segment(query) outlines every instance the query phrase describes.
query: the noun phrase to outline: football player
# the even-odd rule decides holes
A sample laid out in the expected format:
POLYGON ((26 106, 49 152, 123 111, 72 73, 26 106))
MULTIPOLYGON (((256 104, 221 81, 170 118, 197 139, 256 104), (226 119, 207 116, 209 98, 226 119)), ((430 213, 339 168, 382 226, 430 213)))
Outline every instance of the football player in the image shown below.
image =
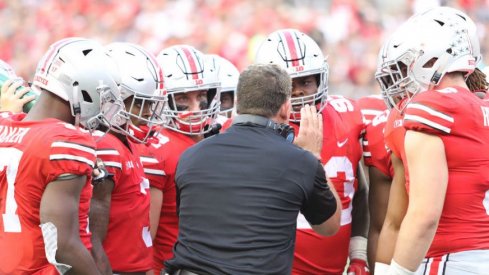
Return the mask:
MULTIPOLYGON (((324 131, 321 157, 326 173, 334 185, 342 202, 342 211, 341 228, 335 236, 325 237, 315 234, 302 215, 299 216, 292 274, 309 274, 342 273, 346 266, 350 248, 352 252, 350 261, 354 265, 359 265, 356 274, 367 274, 368 270, 366 260, 366 234, 368 223, 364 218, 368 218, 366 192, 358 192, 364 195, 364 199, 357 200, 360 204, 354 205, 354 195, 360 188, 357 181, 357 170, 359 161, 361 157, 361 148, 358 140, 360 131, 349 131, 340 115, 340 111, 347 112, 348 102, 342 101, 336 106, 327 103, 328 89, 328 65, 322 51, 314 40, 302 32, 292 29, 285 29, 276 31, 268 36, 260 46, 256 55, 255 63, 272 63, 277 64, 288 71, 293 81, 291 125, 299 132, 300 112, 302 107, 309 104, 317 106, 318 112, 322 114, 324 131), (357 224, 360 227, 352 230, 352 210, 356 207, 363 212, 357 224), (356 238, 350 243, 353 231, 356 238)), ((361 125, 361 117, 359 112, 356 116, 358 124, 361 125)))
POLYGON ((220 110, 220 84, 217 70, 206 61, 205 55, 193 47, 186 45, 176 45, 162 50, 157 56, 157 61, 164 70, 164 80, 168 95, 168 104, 164 112, 167 123, 161 134, 166 138, 162 146, 165 180, 157 182, 151 182, 151 217, 159 217, 159 224, 157 228, 150 228, 155 236, 154 241, 154 273, 159 274, 164 268, 164 262, 174 256, 172 250, 178 234, 178 220, 176 208, 176 189, 174 180, 176 167, 181 153, 186 149, 207 136, 214 133, 213 125, 220 110))
POLYGON ((52 44, 39 63, 34 77, 33 86, 40 94, 39 100, 28 114, 21 113, 14 115, 2 112, 0 122, 0 210, 2 214, 0 221, 0 274, 62 274, 69 271, 78 274, 100 274, 90 254, 90 235, 88 229, 88 214, 91 189, 92 170, 96 160, 95 143, 90 133, 82 128, 93 130, 101 125, 110 127, 109 123, 123 108, 120 94, 115 81, 115 66, 105 54, 102 46, 91 40, 80 38, 67 38, 52 44))
POLYGON ((141 274, 152 269, 152 242, 149 229, 150 228, 149 213, 150 206, 149 183, 145 177, 140 154, 145 145, 138 145, 146 142, 153 137, 155 131, 164 122, 161 116, 166 99, 163 88, 163 74, 154 57, 140 46, 128 43, 113 43, 106 46, 106 54, 112 58, 119 68, 121 97, 124 101, 125 109, 121 114, 120 119, 112 121, 113 130, 97 141, 97 155, 103 162, 111 177, 94 186, 90 217, 90 227, 93 233, 92 239, 93 247, 92 253, 101 271, 105 274, 117 273, 132 274, 141 274))
POLYGON ((376 76, 392 109, 385 128, 385 137, 387 145, 392 152, 391 161, 395 171, 386 218, 379 240, 376 268, 376 274, 417 274, 445 272, 456 274, 483 274, 489 270, 489 219, 487 208, 487 191, 489 187, 489 131, 488 114, 489 106, 470 91, 465 80, 473 71, 480 56, 479 43, 472 20, 460 11, 445 7, 438 7, 412 17, 400 27, 383 47, 378 72, 376 76), (402 172, 403 178, 396 180, 402 172))

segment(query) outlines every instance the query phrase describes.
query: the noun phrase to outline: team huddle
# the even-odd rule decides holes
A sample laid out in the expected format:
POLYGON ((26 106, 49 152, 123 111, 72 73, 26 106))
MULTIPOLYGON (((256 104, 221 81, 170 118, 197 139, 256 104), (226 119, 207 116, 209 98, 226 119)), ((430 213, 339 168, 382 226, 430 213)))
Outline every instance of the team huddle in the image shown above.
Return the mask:
MULTIPOLYGON (((205 54, 189 45, 171 46, 154 55, 140 46, 125 42, 116 42, 105 46, 86 38, 66 38, 51 45, 39 62, 30 89, 21 88, 13 69, 7 63, 1 63, 1 73, 11 79, 2 85, 0 101, 0 274, 165 274, 165 261, 172 259, 179 226, 175 175, 180 155, 189 147, 228 128, 236 114, 235 105, 239 72, 231 62, 217 55, 205 54), (32 99, 36 101, 31 108, 24 108, 32 99)), ((273 64, 286 70, 292 80, 290 125, 299 134, 302 108, 313 104, 322 119, 323 137, 320 159, 328 179, 333 185, 341 200, 341 227, 335 235, 327 237, 316 234, 302 214, 298 215, 292 274, 374 274, 489 274, 489 103, 485 98, 488 87, 485 76, 477 67, 482 58, 475 24, 467 15, 453 8, 437 7, 411 17, 388 38, 380 50, 375 77, 383 93, 354 100, 328 92, 328 63, 318 44, 309 36, 295 29, 282 29, 269 34, 259 46, 254 63, 273 64)))

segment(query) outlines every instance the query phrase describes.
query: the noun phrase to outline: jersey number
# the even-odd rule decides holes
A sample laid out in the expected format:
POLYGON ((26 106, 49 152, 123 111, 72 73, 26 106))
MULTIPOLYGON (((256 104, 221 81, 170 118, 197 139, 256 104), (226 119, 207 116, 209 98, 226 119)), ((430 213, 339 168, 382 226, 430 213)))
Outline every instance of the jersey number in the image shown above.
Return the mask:
POLYGON ((21 226, 19 217, 16 213, 17 207, 17 203, 15 200, 15 185, 14 185, 17 175, 19 163, 22 156, 23 152, 15 148, 0 148, 0 180, 1 178, 0 184, 5 184, 5 177, 7 183, 5 199, 4 213, 2 210, 2 216, 4 228, 3 227, 4 232, 21 232, 21 226))
POLYGON ((355 191, 354 187, 355 177, 353 166, 351 162, 347 157, 343 156, 335 156, 330 158, 324 166, 327 176, 331 178, 342 178, 338 173, 344 173, 344 177, 343 196, 339 199, 343 202, 348 199, 348 206, 346 209, 342 209, 341 216, 341 226, 351 223, 352 219, 351 212, 352 214, 352 202, 355 191))
POLYGON ((350 100, 349 100, 345 98, 337 97, 339 98, 334 98, 329 100, 330 105, 338 112, 342 113, 345 112, 350 112, 354 110, 354 107, 350 100))

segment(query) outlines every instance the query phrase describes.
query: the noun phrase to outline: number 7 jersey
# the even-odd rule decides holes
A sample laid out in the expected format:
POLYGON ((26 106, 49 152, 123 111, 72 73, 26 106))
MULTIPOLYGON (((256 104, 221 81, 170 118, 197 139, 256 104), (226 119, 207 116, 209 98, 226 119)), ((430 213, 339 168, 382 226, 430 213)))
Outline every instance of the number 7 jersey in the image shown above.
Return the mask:
POLYGON ((90 245, 88 228, 88 218, 89 202, 91 195, 91 174, 95 159, 95 144, 88 132, 83 132, 72 125, 64 123, 55 119, 47 119, 40 121, 20 121, 25 114, 9 116, 4 113, 0 113, 0 210, 2 214, 0 221, 0 274, 54 274, 55 269, 46 259, 44 243, 40 227, 40 204, 43 193, 49 183, 55 180, 62 174, 71 174, 87 176, 87 180, 81 195, 79 208, 80 228, 80 235, 86 246, 90 245))

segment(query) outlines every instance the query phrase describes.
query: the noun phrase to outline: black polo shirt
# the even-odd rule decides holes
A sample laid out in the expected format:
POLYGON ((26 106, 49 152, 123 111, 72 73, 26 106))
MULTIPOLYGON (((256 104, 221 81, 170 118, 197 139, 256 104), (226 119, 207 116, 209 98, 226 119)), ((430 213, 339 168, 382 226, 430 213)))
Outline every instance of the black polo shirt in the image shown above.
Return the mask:
POLYGON ((231 127, 227 132, 207 139, 191 147, 182 154, 176 172, 176 181, 179 205, 179 236, 174 248, 174 258, 165 263, 169 270, 186 269, 201 274, 290 274, 294 249, 296 229, 296 220, 300 210, 312 225, 320 224, 328 219, 336 210, 335 198, 326 183, 325 174, 321 163, 310 153, 288 142, 269 128, 237 124, 231 127))

